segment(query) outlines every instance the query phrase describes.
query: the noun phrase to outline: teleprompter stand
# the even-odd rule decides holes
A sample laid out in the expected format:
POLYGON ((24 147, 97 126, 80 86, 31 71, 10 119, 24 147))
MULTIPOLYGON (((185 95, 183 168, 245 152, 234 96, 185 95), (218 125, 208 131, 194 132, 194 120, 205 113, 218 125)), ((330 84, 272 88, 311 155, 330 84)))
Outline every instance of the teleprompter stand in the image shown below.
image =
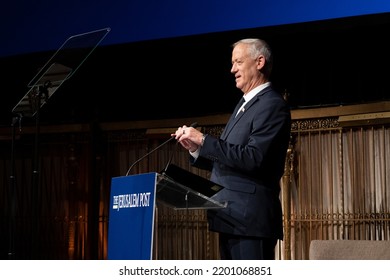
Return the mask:
POLYGON ((110 30, 110 28, 105 28, 103 29, 81 34, 75 35, 68 38, 49 60, 39 71, 33 79, 29 82, 28 86, 30 89, 27 93, 12 110, 13 113, 27 117, 31 117, 38 113, 39 110, 48 100, 61 85, 65 81, 70 78, 106 36, 110 30))
POLYGON ((34 145, 34 152, 31 199, 33 222, 32 220, 31 241, 31 256, 35 259, 36 245, 35 238, 38 233, 36 228, 37 222, 37 201, 39 173, 38 143, 39 129, 39 113, 42 106, 47 103, 49 99, 62 84, 64 82, 70 78, 106 36, 110 30, 110 27, 98 30, 76 35, 69 37, 42 68, 38 72, 28 85, 29 90, 11 111, 15 115, 12 120, 12 127, 11 170, 9 189, 10 201, 10 227, 9 248, 8 255, 11 260, 16 258, 14 242, 16 207, 15 186, 16 188, 14 161, 15 126, 19 123, 20 128, 22 117, 34 117, 36 127, 34 145))

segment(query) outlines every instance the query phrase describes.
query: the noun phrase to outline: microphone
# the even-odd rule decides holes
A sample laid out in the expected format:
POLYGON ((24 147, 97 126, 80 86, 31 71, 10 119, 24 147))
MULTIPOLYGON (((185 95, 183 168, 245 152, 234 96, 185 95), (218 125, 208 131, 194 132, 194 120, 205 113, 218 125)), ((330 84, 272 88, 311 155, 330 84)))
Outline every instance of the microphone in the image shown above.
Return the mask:
MULTIPOLYGON (((167 140, 149 152, 147 153, 143 156, 134 162, 129 168, 126 174, 126 176, 128 176, 131 170, 135 165, 148 156, 168 143, 172 140, 175 139, 175 136, 173 136, 167 140)), ((199 125, 197 124, 199 123, 195 122, 191 124, 190 127, 196 128, 199 125)))

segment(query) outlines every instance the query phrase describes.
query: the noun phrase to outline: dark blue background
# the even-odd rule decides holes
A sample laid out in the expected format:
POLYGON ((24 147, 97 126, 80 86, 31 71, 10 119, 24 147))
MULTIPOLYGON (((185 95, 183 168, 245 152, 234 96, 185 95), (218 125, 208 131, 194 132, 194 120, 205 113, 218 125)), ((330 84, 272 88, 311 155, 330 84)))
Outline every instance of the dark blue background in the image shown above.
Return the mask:
POLYGON ((386 12, 390 12, 390 1, 376 0, 277 0, 270 1, 262 0, 243 0, 239 1, 225 0, 131 0, 68 0, 64 1, 36 0, 6 0, 1 3, 0 22, 0 35, 1 41, 0 56, 47 50, 56 50, 68 36, 108 27, 112 29, 110 34, 102 44, 117 44, 138 41, 208 33, 288 24, 386 12))

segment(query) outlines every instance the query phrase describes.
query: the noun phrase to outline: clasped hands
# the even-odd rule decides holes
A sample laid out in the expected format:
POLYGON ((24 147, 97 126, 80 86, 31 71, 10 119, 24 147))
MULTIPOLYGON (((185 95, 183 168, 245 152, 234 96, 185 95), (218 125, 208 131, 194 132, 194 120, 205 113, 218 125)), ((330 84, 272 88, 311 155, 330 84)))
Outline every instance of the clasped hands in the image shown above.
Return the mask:
POLYGON ((175 138, 184 148, 191 152, 195 152, 200 146, 202 142, 203 134, 203 133, 193 127, 187 127, 186 125, 182 125, 184 126, 178 128, 175 133, 171 134, 171 136, 175 138))

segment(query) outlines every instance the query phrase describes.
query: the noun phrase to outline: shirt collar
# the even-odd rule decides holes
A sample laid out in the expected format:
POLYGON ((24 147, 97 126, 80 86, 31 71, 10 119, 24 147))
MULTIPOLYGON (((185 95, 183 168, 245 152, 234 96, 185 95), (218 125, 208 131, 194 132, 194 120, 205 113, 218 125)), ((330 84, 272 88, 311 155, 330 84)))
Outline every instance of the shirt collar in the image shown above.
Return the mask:
POLYGON ((245 100, 245 102, 247 102, 251 100, 255 95, 265 88, 271 85, 271 82, 267 82, 265 83, 260 85, 256 87, 249 92, 247 94, 243 96, 245 100))

